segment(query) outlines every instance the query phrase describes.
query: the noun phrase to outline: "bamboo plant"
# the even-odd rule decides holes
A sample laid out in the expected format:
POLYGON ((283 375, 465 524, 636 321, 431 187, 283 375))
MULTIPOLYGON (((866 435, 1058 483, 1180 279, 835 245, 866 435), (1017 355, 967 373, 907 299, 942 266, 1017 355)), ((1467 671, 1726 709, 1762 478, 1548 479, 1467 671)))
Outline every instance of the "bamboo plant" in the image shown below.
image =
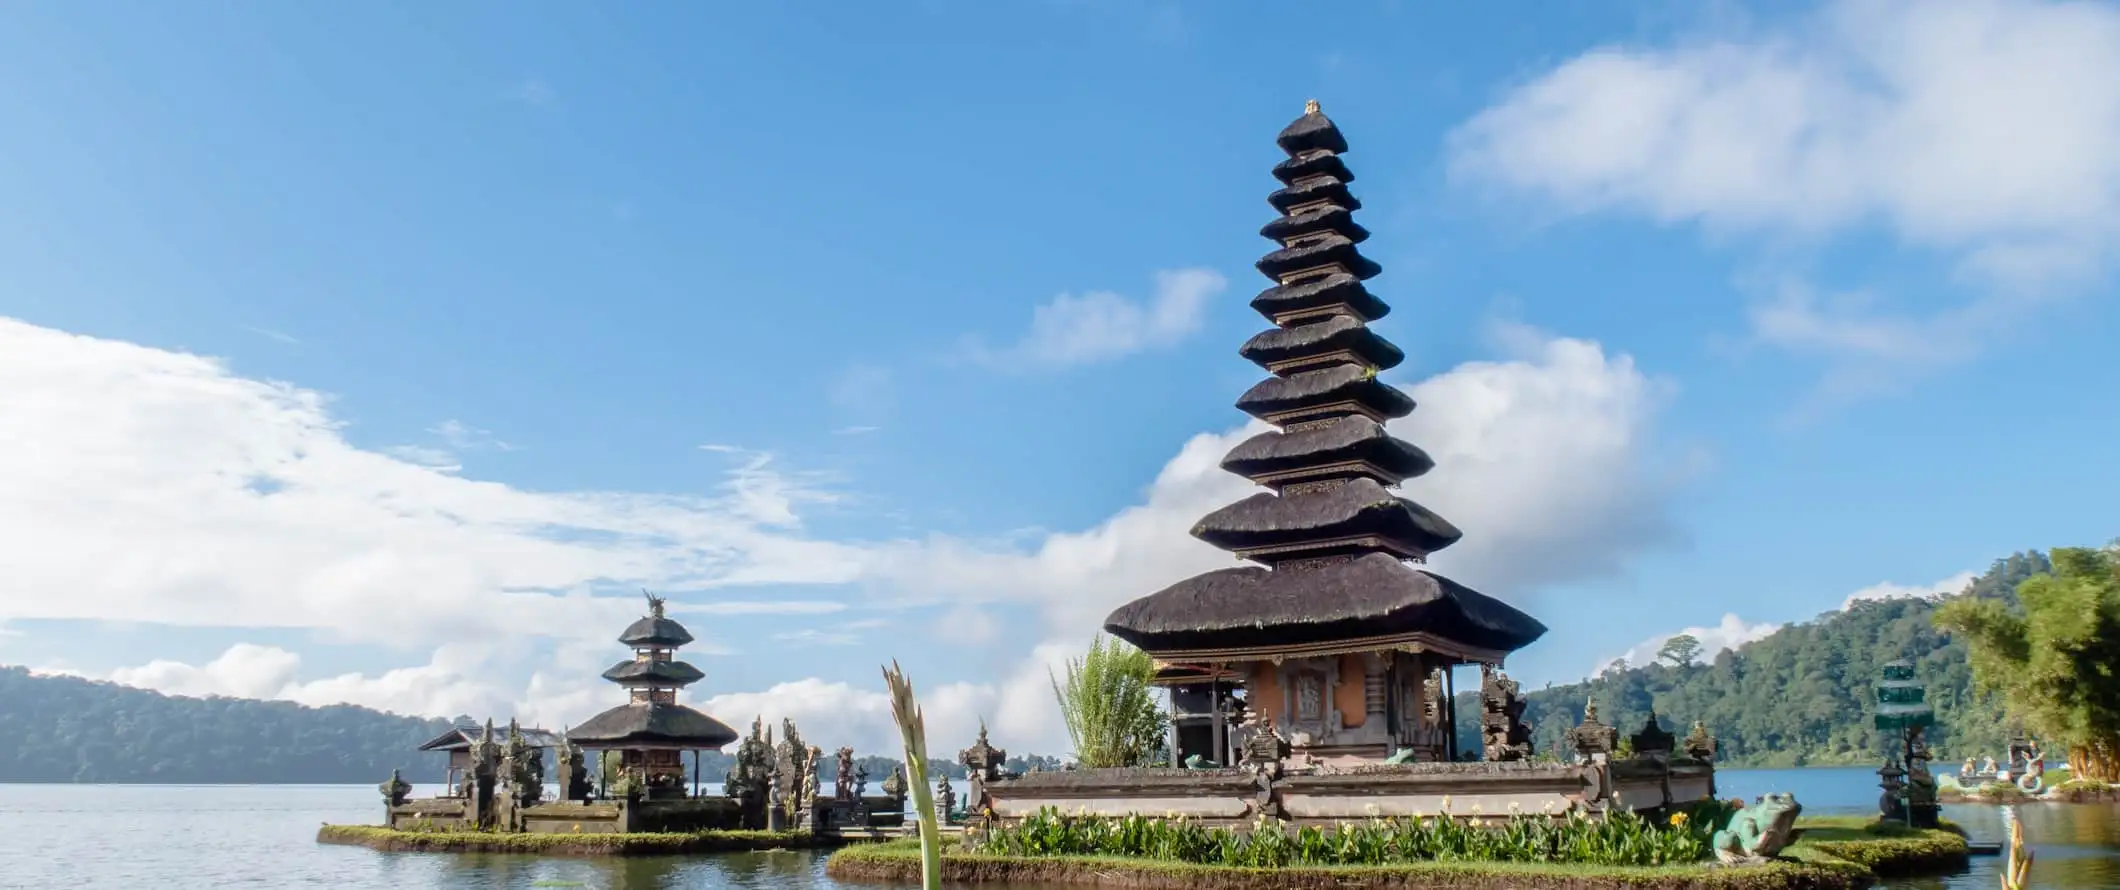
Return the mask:
POLYGON ((894 716, 903 736, 908 776, 920 838, 922 886, 925 890, 940 890, 940 828, 927 773, 928 763, 923 715, 917 705, 911 683, 895 661, 882 671, 890 691, 894 716))

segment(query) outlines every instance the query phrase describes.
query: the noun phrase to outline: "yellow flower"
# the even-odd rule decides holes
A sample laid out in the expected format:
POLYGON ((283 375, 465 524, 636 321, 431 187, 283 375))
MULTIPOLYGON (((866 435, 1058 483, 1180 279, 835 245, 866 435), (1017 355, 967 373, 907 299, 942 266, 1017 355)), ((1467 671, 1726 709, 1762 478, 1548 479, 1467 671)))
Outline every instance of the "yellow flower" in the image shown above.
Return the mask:
POLYGON ((1669 819, 1669 824, 1675 827, 1682 826, 1687 820, 1687 814, 1684 812, 1674 812, 1669 819))

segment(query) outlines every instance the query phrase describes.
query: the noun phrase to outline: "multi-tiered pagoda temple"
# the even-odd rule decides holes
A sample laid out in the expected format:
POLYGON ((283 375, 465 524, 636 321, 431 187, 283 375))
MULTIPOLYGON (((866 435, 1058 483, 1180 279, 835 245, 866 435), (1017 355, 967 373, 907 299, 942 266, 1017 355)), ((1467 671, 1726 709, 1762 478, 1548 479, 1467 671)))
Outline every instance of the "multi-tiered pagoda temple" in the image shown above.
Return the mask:
POLYGON ((1427 473, 1435 464, 1425 451, 1388 433, 1385 424, 1415 410, 1413 399, 1377 376, 1402 362, 1403 352, 1368 328, 1390 310, 1363 285, 1382 270, 1357 249, 1370 233, 1355 222, 1344 136, 1313 102, 1276 140, 1288 157, 1271 171, 1284 186, 1267 199, 1280 215, 1260 231, 1280 246, 1255 264, 1274 283, 1250 302, 1274 327, 1248 340, 1238 352, 1272 375, 1240 396, 1235 407, 1276 427, 1234 447, 1221 467, 1269 489, 1209 514, 1191 530, 1195 536, 1257 565, 1208 572, 1127 604, 1108 616, 1105 629, 1145 650, 1161 664, 1160 681, 1173 688, 1177 757, 1232 762, 1228 727, 1234 691, 1243 690, 1242 705, 1289 737, 1297 753, 1323 758, 1455 760, 1448 667, 1463 664, 1500 666, 1506 655, 1541 637, 1546 627, 1520 610, 1417 566, 1462 535, 1441 516, 1395 492, 1401 482, 1427 473))
POLYGON ((634 650, 634 657, 608 668, 601 676, 629 690, 629 701, 599 714, 565 733, 568 740, 586 751, 622 751, 622 771, 646 797, 684 796, 687 784, 683 753, 694 752, 692 784, 697 792, 697 751, 720 749, 738 738, 738 733, 715 718, 677 702, 677 691, 705 676, 697 667, 675 658, 677 649, 695 639, 681 623, 667 617, 664 600, 649 594, 650 613, 628 626, 618 640, 634 650))

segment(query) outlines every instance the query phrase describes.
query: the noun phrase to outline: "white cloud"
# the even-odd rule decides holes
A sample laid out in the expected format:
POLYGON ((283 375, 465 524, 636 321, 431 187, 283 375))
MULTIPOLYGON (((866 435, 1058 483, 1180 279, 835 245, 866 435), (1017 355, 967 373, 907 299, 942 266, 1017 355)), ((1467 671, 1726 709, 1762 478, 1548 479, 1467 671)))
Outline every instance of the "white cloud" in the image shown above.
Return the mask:
POLYGON ((883 619, 861 619, 824 627, 802 628, 773 634, 772 639, 779 642, 832 646, 850 646, 863 640, 865 636, 863 632, 887 626, 889 622, 883 619))
POLYGON ((302 346, 304 342, 290 334, 274 329, 260 326, 244 325, 240 329, 289 346, 302 346))
POLYGON ((1927 585, 1906 585, 1889 582, 1883 582, 1852 592, 1840 607, 1845 610, 1860 601, 1874 601, 1907 598, 1926 598, 1958 594, 1964 591, 1978 575, 1974 571, 1964 571, 1927 585))
POLYGON ((976 355, 990 362, 1062 366, 1098 362, 1172 345, 1199 329, 1207 301, 1226 287, 1226 278, 1210 269, 1191 268, 1156 272, 1154 295, 1145 303, 1108 291, 1059 295, 1034 310, 1030 330, 1018 344, 994 354, 975 346, 976 355))
POLYGON ((437 436, 451 448, 460 451, 467 451, 487 449, 506 451, 516 450, 516 446, 496 438, 490 431, 478 428, 454 419, 447 419, 428 430, 437 436))
MULTIPOLYGON (((950 759, 973 740, 982 721, 991 729, 996 744, 1018 753, 1066 752, 1068 744, 1051 686, 1051 674, 1082 644, 1072 641, 1036 647, 1014 672, 994 683, 927 682, 915 675, 916 694, 927 724, 929 756, 950 759)), ((773 727, 783 718, 792 718, 806 738, 853 745, 860 751, 902 758, 902 747, 878 666, 875 683, 856 685, 808 679, 779 684, 762 692, 726 694, 706 699, 699 706, 731 724, 746 729, 753 718, 762 714, 773 727)))
MULTIPOLYGON (((239 647, 200 667, 157 661, 113 675, 152 688, 351 702, 418 714, 508 714, 555 727, 608 707, 611 690, 594 678, 608 656, 608 632, 640 613, 635 587, 692 592, 735 583, 854 584, 873 597, 942 600, 959 641, 986 639, 1016 665, 989 683, 926 679, 936 747, 964 744, 984 717, 1002 744, 1023 750, 1065 749, 1047 672, 1080 647, 1115 605, 1231 559, 1185 534, 1197 517, 1255 490, 1216 464, 1253 426, 1194 437, 1162 470, 1139 503, 1086 530, 1042 535, 1032 543, 948 539, 851 545, 804 538, 798 508, 826 497, 740 447, 720 449, 737 463, 725 492, 708 499, 600 492, 539 494, 434 471, 349 444, 315 392, 237 377, 213 360, 60 333, 0 319, 0 415, 39 438, 0 438, 0 565, 12 582, 0 595, 0 622, 24 617, 117 620, 179 625, 319 628, 353 641, 439 646, 427 665, 301 681, 295 654, 267 647, 239 647), (549 637, 560 656, 535 664, 451 640, 549 637), (997 622, 989 603, 1008 599, 1036 620, 997 622), (622 596, 588 596, 608 584, 629 588, 622 596)), ((1437 457, 1438 470, 1407 485, 1408 493, 1464 527, 1466 540, 1435 558, 1437 569, 1521 605, 1542 585, 1617 571, 1635 554, 1669 540, 1667 497, 1684 476, 1651 452, 1651 432, 1663 387, 1598 344, 1499 327, 1503 360, 1469 363, 1408 387, 1423 407, 1393 428, 1437 457)), ((895 745, 879 687, 814 679, 705 700, 708 711, 736 724, 759 712, 817 723, 813 737, 895 745)), ((838 601, 716 601, 686 593, 673 610, 725 614, 827 614, 844 609, 838 601)))
MULTIPOLYGON (((1429 452, 1439 465, 1431 474, 1405 483, 1406 495, 1435 509, 1465 531, 1465 540, 1433 557, 1434 567, 1482 590, 1521 603, 1538 585, 1616 572, 1632 556, 1671 539, 1666 499, 1690 468, 1652 463, 1651 427, 1665 388, 1641 373, 1626 356, 1608 356, 1599 345, 1504 325, 1496 337, 1511 359, 1466 364, 1407 388, 1422 407, 1391 429, 1429 452)), ((1200 516, 1258 490, 1249 482, 1219 469, 1219 461, 1234 445, 1265 427, 1254 423, 1227 432, 1194 436, 1158 474, 1143 500, 1089 530, 1051 534, 1027 551, 941 537, 888 551, 873 569, 929 596, 962 600, 1020 600, 1043 605, 1052 628, 1079 642, 1117 605, 1196 573, 1231 565, 1231 556, 1192 538, 1187 531, 1200 516)))
POLYGON ((2108 4, 2038 0, 1842 0, 1784 26, 1657 47, 1607 46, 1591 50, 1509 91, 1452 135, 1452 170, 1458 177, 1549 200, 1567 213, 1629 212, 1667 223, 1697 223, 1716 233, 1751 233, 1802 240, 1879 225, 1907 245, 1952 256, 1969 280, 1989 286, 1968 302, 1898 310, 1849 297, 1822 300, 1781 286, 1754 318, 1756 334, 1766 342, 1882 363, 1931 363, 1964 357, 1981 329, 2106 269, 2120 240, 2120 9, 2108 4))
POLYGON ((345 703, 404 713, 438 715, 511 713, 510 696, 488 682, 477 679, 488 662, 488 653, 479 647, 454 644, 438 648, 429 664, 386 671, 373 677, 352 673, 305 682, 296 679, 302 661, 297 654, 278 647, 238 643, 201 667, 168 660, 153 660, 141 666, 114 670, 107 678, 113 682, 184 696, 223 696, 285 700, 316 706, 345 703))
MULTIPOLYGON (((1658 653, 1671 638, 1682 634, 1694 637, 1701 645, 1696 662, 1711 662, 1719 653, 1765 637, 1781 629, 1785 624, 1770 622, 1747 624, 1735 613, 1726 613, 1717 625, 1688 627, 1675 632, 1657 635, 1638 643, 1616 659, 1636 668, 1655 662, 1658 653)), ((1606 660, 1591 670, 1593 675, 1604 671, 1612 660, 1606 660)))
POLYGON ((477 632, 601 635, 639 613, 635 599, 587 595, 605 584, 680 592, 680 601, 712 599, 696 592, 730 584, 843 583, 862 573, 862 548, 802 538, 795 510, 830 497, 751 454, 733 469, 722 494, 696 497, 598 492, 543 494, 465 478, 349 444, 318 393, 285 384, 244 379, 212 359, 67 334, 0 318, 0 417, 22 434, 0 438, 0 567, 12 580, 0 596, 0 618, 119 620, 193 626, 324 628, 358 641, 435 644, 477 632))

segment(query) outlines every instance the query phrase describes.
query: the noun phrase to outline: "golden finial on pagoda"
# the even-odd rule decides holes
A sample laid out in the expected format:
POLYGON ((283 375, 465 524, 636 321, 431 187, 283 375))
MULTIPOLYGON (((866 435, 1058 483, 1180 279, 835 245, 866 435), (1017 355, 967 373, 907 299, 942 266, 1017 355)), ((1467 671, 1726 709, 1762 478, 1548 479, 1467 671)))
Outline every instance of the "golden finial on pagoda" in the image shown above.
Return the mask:
POLYGON ((1307 99, 1305 106, 1305 115, 1321 114, 1321 107, 1319 101, 1315 99, 1307 99))

